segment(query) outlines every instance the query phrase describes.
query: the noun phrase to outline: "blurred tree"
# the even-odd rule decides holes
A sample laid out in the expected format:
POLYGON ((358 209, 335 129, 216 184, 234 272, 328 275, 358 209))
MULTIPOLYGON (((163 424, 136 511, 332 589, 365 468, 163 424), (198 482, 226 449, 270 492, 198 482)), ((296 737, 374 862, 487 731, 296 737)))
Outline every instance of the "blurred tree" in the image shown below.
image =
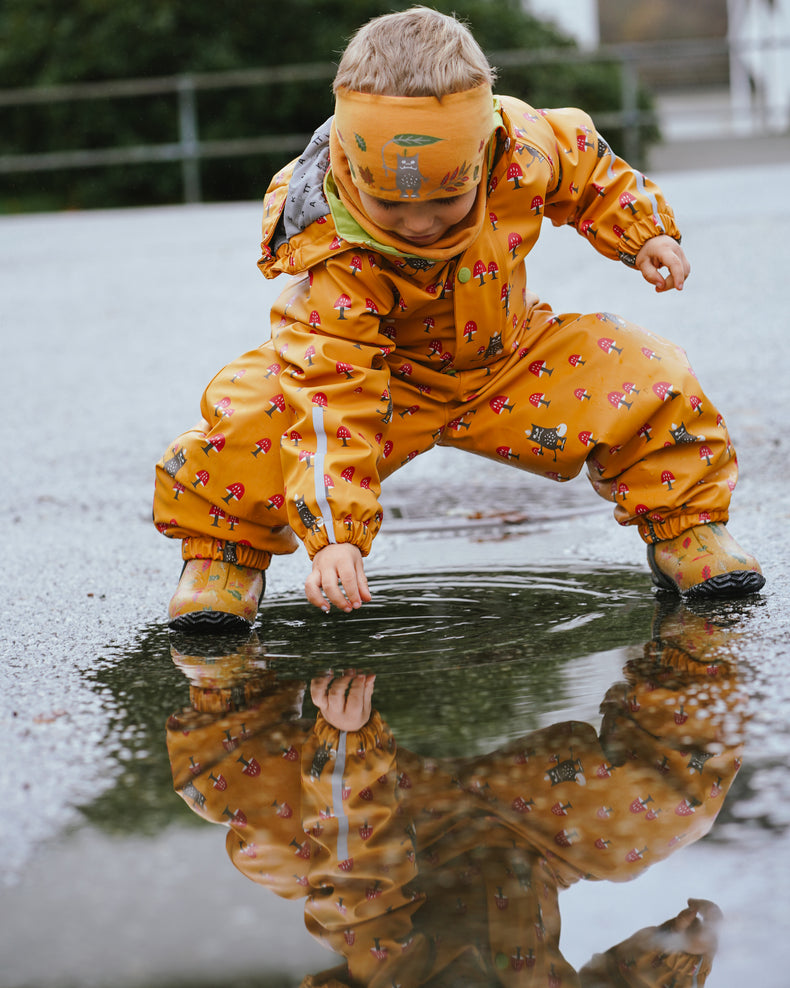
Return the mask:
MULTIPOLYGON (((245 0, 217 0, 209 5, 186 0, 138 0, 130 5, 104 0, 5 0, 0 7, 0 88, 157 76, 337 60, 350 34, 370 17, 411 6, 410 2, 371 0, 290 0, 287 10, 245 0)), ((170 94, 59 103, 0 109, 4 153, 16 153, 170 143, 177 139, 178 115, 176 98, 170 94)), ((177 162, 4 175, 0 209, 73 208, 176 202, 182 199, 181 170, 177 162)), ((274 86, 203 91, 198 94, 199 135, 202 141, 281 134, 308 134, 333 111, 330 78, 274 86)), ((612 65, 525 66, 501 70, 498 90, 518 95, 539 106, 577 104, 595 112, 617 109, 620 101, 618 69, 612 65)), ((522 11, 518 0, 436 0, 434 7, 465 19, 486 51, 507 49, 574 48, 574 42, 522 11)), ((203 197, 212 201, 260 197, 270 177, 291 155, 280 154, 203 161, 201 168, 203 197)), ((616 148, 619 135, 606 133, 616 148)))

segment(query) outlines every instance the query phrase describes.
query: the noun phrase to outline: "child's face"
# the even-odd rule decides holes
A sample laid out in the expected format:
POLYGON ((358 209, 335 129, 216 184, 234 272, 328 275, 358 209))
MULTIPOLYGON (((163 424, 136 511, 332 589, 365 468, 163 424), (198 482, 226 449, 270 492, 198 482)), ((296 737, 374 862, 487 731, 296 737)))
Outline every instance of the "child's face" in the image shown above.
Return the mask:
POLYGON ((469 192, 441 199, 392 201, 380 199, 358 190, 362 206, 367 215, 380 227, 404 240, 419 246, 428 246, 437 242, 449 228, 462 221, 469 214, 475 202, 478 188, 473 188, 469 192))

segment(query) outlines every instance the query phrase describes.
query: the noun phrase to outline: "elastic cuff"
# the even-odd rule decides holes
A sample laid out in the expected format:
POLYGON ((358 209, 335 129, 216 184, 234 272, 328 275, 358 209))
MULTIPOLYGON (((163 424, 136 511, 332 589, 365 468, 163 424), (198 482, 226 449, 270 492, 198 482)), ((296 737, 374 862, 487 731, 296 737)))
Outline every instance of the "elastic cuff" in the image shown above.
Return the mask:
POLYGON ((646 242, 658 235, 665 234, 673 238, 679 243, 681 239, 680 231, 675 221, 672 211, 661 211, 656 218, 659 225, 655 222, 654 217, 640 217, 626 227, 621 235, 618 245, 618 250, 625 254, 635 256, 646 242))
POLYGON ((256 549, 246 544, 233 542, 205 537, 188 537, 182 540, 182 556, 183 560, 198 559, 217 560, 263 571, 269 567, 272 555, 269 551, 256 549))
POLYGON ((636 521, 640 537, 648 545, 675 538, 689 529, 700 525, 716 522, 726 524, 730 515, 726 509, 722 509, 691 515, 686 515, 655 520, 645 516, 640 516, 636 521))
MULTIPOLYGON (((378 523, 374 528, 373 524, 365 525, 361 522, 349 522, 344 525, 344 536, 335 540, 338 544, 349 543, 356 545, 363 557, 367 556, 371 549, 374 536, 378 529, 378 523)), ((323 526, 316 535, 308 533, 304 541, 305 546, 311 561, 317 552, 330 544, 323 526)))

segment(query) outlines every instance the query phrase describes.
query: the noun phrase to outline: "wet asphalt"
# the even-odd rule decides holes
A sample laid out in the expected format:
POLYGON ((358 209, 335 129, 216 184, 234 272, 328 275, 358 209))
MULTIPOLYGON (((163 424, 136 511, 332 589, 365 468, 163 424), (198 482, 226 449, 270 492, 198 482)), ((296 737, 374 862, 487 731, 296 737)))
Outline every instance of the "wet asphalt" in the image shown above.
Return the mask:
MULTIPOLYGON (((0 633, 0 863, 0 985, 9 988, 84 985, 234 984, 295 985, 304 974, 328 965, 327 956, 302 930, 300 904, 273 902, 232 870, 211 827, 196 824, 171 793, 156 728, 189 692, 172 664, 163 616, 180 568, 177 547, 158 536, 149 523, 153 464, 170 439, 196 419, 199 393, 218 367, 268 336, 267 309, 278 289, 257 274, 258 203, 0 218, 0 296, 4 365, 2 629, 0 633)), ((774 877, 790 865, 790 699, 786 671, 790 654, 790 582, 785 557, 790 518, 790 390, 788 386, 786 280, 790 166, 777 164, 657 175, 680 221, 693 272, 684 292, 658 297, 634 272, 599 257, 572 231, 547 229, 528 266, 530 286, 559 311, 614 311, 684 345, 705 388, 726 415, 742 468, 729 528, 761 560, 768 584, 758 599, 730 608, 753 707, 745 761, 751 767, 717 838, 690 849, 704 893, 720 902, 729 921, 710 986, 735 987, 758 975, 761 986, 784 988, 790 961, 788 892, 774 877)), ((390 676, 433 647, 437 629, 428 619, 411 641, 402 641, 386 614, 430 595, 440 608, 442 649, 462 649, 470 612, 485 621, 488 597, 506 574, 526 612, 554 613, 578 682, 554 706, 529 705, 529 683, 522 684, 525 711, 538 720, 550 710, 595 719, 599 696, 616 675, 622 656, 648 638, 653 599, 641 544, 633 533, 619 529, 583 478, 560 487, 511 470, 433 450, 393 477, 383 491, 387 520, 367 567, 378 600, 364 627, 331 617, 335 656, 367 654, 359 641, 393 641, 390 676), (607 621, 592 635, 580 602, 593 596, 607 621)), ((289 631, 316 619, 300 596, 309 561, 301 552, 272 567, 259 636, 267 638, 267 612, 276 628, 276 653, 294 657, 300 647, 289 631)), ((673 860, 635 885, 624 912, 657 922, 671 913, 690 866, 673 860)), ((569 892, 567 957, 597 950, 587 910, 622 909, 619 887, 569 892)), ((483 685, 473 694, 460 683, 462 723, 484 720, 489 741, 498 732, 483 685)), ((429 745, 447 742, 427 707, 411 720, 399 713, 406 734, 429 745)), ((506 638, 529 641, 536 620, 521 615, 506 638)), ((550 653, 557 636, 539 639, 550 653)))

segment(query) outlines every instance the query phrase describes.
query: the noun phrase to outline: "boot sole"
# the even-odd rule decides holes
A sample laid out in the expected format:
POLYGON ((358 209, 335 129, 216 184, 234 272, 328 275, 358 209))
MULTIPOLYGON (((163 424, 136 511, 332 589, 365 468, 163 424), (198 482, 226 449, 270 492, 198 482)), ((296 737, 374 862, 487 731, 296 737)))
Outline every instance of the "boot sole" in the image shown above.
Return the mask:
POLYGON ((657 588, 671 592, 689 600, 704 600, 742 597, 757 593, 765 585, 765 579, 762 574, 752 570, 734 571, 718 575, 682 591, 674 582, 659 569, 654 559, 654 546, 648 545, 647 556, 653 583, 657 588))
POLYGON ((196 611, 180 615, 169 621, 168 626, 171 630, 194 633, 217 634, 232 632, 249 631, 252 626, 250 622, 240 616, 218 611, 196 611))

